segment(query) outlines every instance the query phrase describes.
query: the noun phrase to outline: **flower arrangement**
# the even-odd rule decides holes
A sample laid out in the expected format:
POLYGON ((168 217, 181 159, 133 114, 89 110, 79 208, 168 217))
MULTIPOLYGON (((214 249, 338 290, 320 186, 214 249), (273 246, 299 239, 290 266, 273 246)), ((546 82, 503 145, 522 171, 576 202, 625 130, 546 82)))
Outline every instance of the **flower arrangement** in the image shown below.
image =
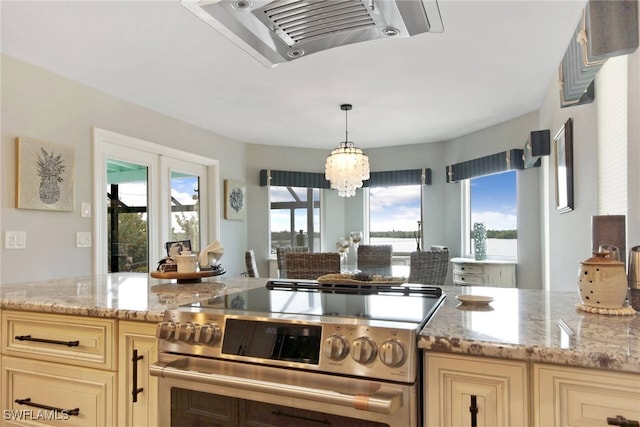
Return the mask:
POLYGON ((345 254, 349 252, 349 248, 351 244, 351 239, 346 237, 340 237, 340 238, 336 243, 336 248, 338 252, 342 254, 344 253, 345 254))

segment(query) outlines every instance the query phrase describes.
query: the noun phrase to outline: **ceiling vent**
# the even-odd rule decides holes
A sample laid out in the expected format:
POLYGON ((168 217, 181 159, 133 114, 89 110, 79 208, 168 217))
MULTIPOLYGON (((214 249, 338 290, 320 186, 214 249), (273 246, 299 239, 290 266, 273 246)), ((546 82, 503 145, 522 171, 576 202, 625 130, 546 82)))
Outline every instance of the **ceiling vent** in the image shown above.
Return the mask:
POLYGON ((182 0, 182 5, 266 66, 270 67, 321 51, 353 43, 391 37, 407 37, 427 32, 444 32, 437 0, 225 0, 182 0))

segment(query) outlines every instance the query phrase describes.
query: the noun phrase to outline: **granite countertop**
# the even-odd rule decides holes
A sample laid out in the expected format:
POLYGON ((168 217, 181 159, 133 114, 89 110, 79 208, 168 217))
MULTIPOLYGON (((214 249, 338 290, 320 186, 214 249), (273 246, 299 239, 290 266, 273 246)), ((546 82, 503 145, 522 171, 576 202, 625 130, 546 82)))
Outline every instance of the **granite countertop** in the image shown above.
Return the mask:
MULTIPOLYGON (((419 347, 425 350, 533 361, 640 373, 640 315, 616 316, 586 313, 575 309, 580 300, 577 292, 549 293, 538 290, 503 288, 445 286, 446 300, 431 320, 420 332, 419 347), (488 306, 466 308, 454 297, 461 294, 484 295, 495 298, 488 306)), ((264 286, 267 278, 221 277, 204 279, 201 284, 179 285, 159 279, 153 279, 143 273, 116 273, 106 275, 77 277, 29 283, 5 284, 0 285, 0 308, 18 310, 154 322, 161 321, 166 309, 217 296, 264 286)))
POLYGON ((223 294, 229 294, 265 285, 265 280, 242 277, 226 277, 222 276, 203 279, 202 283, 180 285, 173 281, 151 278, 145 273, 114 273, 105 275, 85 276, 28 283, 4 284, 0 285, 0 308, 7 309, 52 313, 155 322, 161 321, 165 310, 171 308, 223 294))
POLYGON ((595 314, 580 311, 575 306, 581 302, 578 292, 557 292, 549 293, 539 290, 503 288, 446 286, 442 288, 448 295, 441 308, 421 332, 419 346, 425 350, 523 360, 640 373, 640 313, 619 316, 595 314), (454 296, 463 294, 491 296, 495 299, 487 306, 463 306, 454 296))

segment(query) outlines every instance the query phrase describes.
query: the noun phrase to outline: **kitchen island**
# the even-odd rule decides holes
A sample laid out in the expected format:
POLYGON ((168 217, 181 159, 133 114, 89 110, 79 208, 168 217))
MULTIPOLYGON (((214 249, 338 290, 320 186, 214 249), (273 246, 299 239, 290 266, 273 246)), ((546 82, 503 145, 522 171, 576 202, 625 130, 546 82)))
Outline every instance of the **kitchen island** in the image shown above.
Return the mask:
MULTIPOLYGON (((425 354, 425 425, 455 425, 459 410, 468 412, 469 404, 462 400, 455 407, 456 397, 445 393, 456 393, 465 398, 469 395, 478 400, 479 413, 488 425, 570 425, 576 412, 571 405, 590 408, 604 399, 622 402, 623 408, 612 416, 625 415, 629 418, 640 410, 640 315, 615 316, 586 313, 575 309, 580 300, 577 293, 546 293, 542 291, 504 288, 445 286, 446 300, 420 334, 419 343, 425 354), (461 305, 456 295, 484 295, 494 299, 487 305, 461 305), (605 385, 607 395, 588 396, 588 402, 576 402, 574 389, 585 395, 585 381, 593 389, 605 385), (447 411, 456 415, 447 419, 447 411)), ((78 375, 78 370, 97 377, 102 386, 96 388, 107 405, 96 414, 96 425, 113 424, 117 415, 119 425, 137 425, 139 415, 123 397, 132 396, 129 383, 131 356, 124 349, 142 339, 145 347, 143 365, 154 361, 154 329, 166 309, 264 285, 268 279, 217 277, 196 284, 180 285, 136 273, 119 273, 102 276, 90 276, 21 284, 3 284, 0 288, 0 306, 2 310, 3 394, 3 410, 13 400, 7 395, 12 378, 23 374, 23 368, 31 363, 34 374, 43 368, 61 377, 78 375), (23 324, 33 323, 36 316, 42 316, 41 326, 61 320, 89 330, 86 343, 96 343, 95 352, 83 358, 70 351, 68 360, 62 351, 37 353, 26 343, 13 341, 23 324), (78 365, 77 370, 67 373, 59 369, 72 364, 78 365)), ((152 398, 143 418, 152 426, 154 406, 152 398)), ((142 387, 153 394, 153 378, 144 377, 140 379, 142 387)), ((95 424, 85 418, 85 424, 95 424)))
POLYGON ((536 290, 472 287, 445 287, 448 296, 440 310, 422 330, 419 345, 424 351, 425 398, 423 403, 425 426, 464 425, 487 425, 583 426, 598 425, 632 425, 624 422, 640 420, 640 315, 609 315, 588 313, 575 308, 580 301, 578 292, 548 293, 536 290), (462 304, 455 296, 486 296, 493 299, 489 304, 462 304))

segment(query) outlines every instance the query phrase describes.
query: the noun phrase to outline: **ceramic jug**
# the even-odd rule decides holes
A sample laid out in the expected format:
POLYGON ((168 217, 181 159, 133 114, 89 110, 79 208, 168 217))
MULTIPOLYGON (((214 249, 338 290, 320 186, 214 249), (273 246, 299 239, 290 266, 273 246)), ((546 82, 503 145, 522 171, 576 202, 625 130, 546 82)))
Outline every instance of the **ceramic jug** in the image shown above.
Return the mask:
POLYGON ((580 263, 578 284, 579 292, 583 304, 590 307, 613 309, 622 308, 626 299, 627 291, 627 279, 624 263, 610 258, 608 252, 594 252, 592 257, 580 263))
POLYGON ((193 254, 189 251, 182 251, 180 254, 173 257, 177 264, 177 269, 178 273, 192 273, 197 271, 198 259, 197 255, 193 254))

